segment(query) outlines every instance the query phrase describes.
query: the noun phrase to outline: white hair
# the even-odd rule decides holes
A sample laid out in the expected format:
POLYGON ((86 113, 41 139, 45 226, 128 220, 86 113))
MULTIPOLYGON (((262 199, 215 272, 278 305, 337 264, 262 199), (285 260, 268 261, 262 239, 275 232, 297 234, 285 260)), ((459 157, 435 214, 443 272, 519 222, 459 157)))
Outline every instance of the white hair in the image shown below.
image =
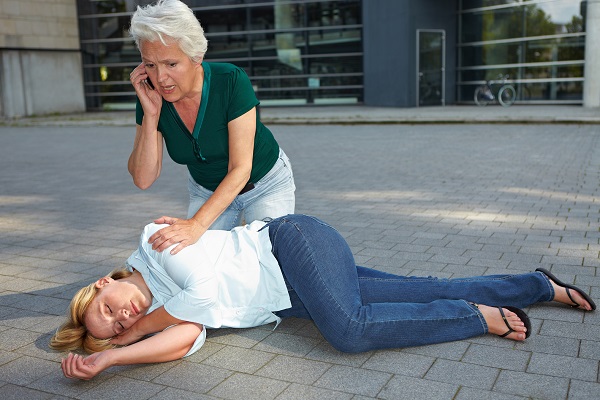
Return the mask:
POLYGON ((159 40, 166 45, 174 41, 187 56, 194 62, 200 62, 207 50, 208 42, 204 34, 203 28, 191 9, 185 4, 179 0, 158 0, 154 5, 138 6, 132 17, 129 32, 139 50, 141 41, 147 41, 151 42, 159 40))

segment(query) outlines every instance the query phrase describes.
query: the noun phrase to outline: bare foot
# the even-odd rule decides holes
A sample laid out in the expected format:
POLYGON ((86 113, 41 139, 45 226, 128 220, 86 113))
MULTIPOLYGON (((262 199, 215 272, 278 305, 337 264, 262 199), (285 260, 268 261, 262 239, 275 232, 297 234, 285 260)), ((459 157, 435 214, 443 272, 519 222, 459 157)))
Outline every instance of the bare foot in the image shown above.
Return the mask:
POLYGON ((495 334, 501 336, 508 332, 510 332, 507 336, 505 336, 506 338, 518 341, 522 341, 526 339, 526 335, 527 329, 523 321, 513 312, 504 308, 503 309, 506 321, 503 319, 498 307, 492 307, 479 304, 478 308, 482 314, 488 326, 489 333, 495 334), (510 331, 511 328, 513 332, 510 331), (510 327, 507 326, 507 323, 510 327))
POLYGON ((571 289, 570 290, 564 287, 559 286, 555 282, 550 279, 550 282, 554 288, 555 296, 553 300, 571 306, 575 306, 574 301, 579 304, 579 308, 585 310, 590 311, 593 309, 589 303, 580 293, 575 290, 571 289), (567 290, 569 290, 571 296, 573 300, 570 299, 568 293, 567 295, 567 290))

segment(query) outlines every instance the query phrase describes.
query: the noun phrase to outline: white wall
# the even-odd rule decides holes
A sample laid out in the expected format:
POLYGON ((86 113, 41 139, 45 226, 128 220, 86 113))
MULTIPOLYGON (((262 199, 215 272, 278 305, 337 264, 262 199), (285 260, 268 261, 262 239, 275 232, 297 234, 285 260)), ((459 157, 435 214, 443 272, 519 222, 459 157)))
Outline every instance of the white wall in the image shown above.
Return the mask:
POLYGON ((598 44, 600 41, 600 0, 587 0, 586 31, 585 54, 585 67, 584 74, 585 78, 583 96, 583 106, 596 108, 600 107, 600 47, 598 44))
POLYGON ((81 56, 79 50, 79 37, 76 4, 75 0, 1 0, 0 5, 0 117, 12 118, 22 116, 85 111, 81 56))

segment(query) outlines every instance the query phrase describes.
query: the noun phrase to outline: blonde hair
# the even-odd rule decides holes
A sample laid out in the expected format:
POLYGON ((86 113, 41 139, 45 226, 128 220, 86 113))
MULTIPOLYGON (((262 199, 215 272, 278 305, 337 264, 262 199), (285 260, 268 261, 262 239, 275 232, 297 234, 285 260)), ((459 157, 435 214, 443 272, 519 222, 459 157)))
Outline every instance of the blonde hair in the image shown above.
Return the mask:
MULTIPOLYGON (((77 350, 81 348, 88 353, 93 353, 116 347, 110 343, 110 339, 99 339, 92 336, 88 331, 85 325, 85 312, 97 294, 98 290, 95 282, 77 291, 70 303, 67 317, 67 321, 60 327, 50 340, 50 347, 56 350, 67 351, 77 350)), ((108 276, 115 280, 126 278, 132 275, 132 272, 124 268, 120 268, 111 272, 108 276)))
POLYGON ((131 19, 129 32, 139 50, 141 41, 151 42, 159 40, 167 46, 172 39, 186 55, 194 62, 200 62, 207 50, 208 44, 203 28, 191 9, 185 4, 178 0, 159 0, 154 5, 138 6, 131 19))

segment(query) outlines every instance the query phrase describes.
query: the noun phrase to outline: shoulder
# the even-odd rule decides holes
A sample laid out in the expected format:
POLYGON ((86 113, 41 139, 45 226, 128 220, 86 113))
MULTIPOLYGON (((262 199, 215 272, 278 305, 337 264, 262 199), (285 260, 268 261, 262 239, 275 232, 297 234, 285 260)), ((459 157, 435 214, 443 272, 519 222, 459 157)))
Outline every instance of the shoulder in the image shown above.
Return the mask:
POLYGON ((156 232, 161 229, 169 225, 165 224, 162 224, 148 223, 144 228, 141 236, 143 241, 145 238, 145 241, 156 232))
POLYGON ((206 63, 210 69, 211 81, 236 81, 240 79, 240 78, 244 79, 249 80, 249 79, 244 69, 233 64, 227 63, 214 63, 206 63))
POLYGON ((209 66, 212 74, 229 74, 239 72, 245 72, 242 68, 230 63, 210 62, 206 62, 202 63, 209 66))

